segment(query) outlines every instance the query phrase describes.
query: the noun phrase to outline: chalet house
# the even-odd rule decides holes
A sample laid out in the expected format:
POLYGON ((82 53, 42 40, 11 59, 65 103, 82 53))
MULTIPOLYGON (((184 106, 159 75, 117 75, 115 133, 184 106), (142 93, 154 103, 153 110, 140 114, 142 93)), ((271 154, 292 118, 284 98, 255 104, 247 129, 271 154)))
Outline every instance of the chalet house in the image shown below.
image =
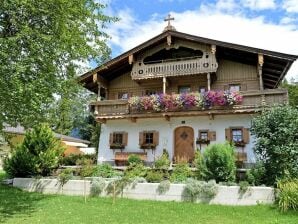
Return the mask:
POLYGON ((162 33, 92 70, 82 75, 79 80, 89 90, 98 94, 97 102, 91 103, 91 109, 98 122, 102 123, 98 158, 98 162, 111 162, 125 160, 130 153, 140 153, 143 159, 151 163, 166 150, 173 161, 185 160, 192 161, 195 150, 203 150, 209 144, 227 141, 235 143, 237 159, 243 165, 255 163, 255 157, 253 152, 254 138, 250 133, 251 119, 265 107, 269 107, 275 104, 286 104, 288 100, 287 91, 278 87, 297 56, 214 40, 179 32, 168 21, 168 25, 162 33))

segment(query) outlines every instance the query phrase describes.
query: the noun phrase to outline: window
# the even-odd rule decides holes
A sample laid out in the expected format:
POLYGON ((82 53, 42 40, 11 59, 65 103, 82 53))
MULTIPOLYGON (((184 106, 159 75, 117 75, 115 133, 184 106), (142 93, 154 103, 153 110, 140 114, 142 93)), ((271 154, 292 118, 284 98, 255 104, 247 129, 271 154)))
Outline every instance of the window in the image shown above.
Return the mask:
POLYGON ((243 141, 243 134, 242 129, 232 129, 232 138, 233 142, 239 142, 243 141))
POLYGON ((200 131, 199 134, 199 139, 204 140, 208 140, 208 132, 206 131, 200 131))
POLYGON ((126 92, 119 92, 118 95, 118 99, 128 99, 129 98, 129 94, 126 92))
POLYGON ((204 87, 200 87, 199 90, 200 93, 202 94, 206 92, 206 88, 204 87))
POLYGON ((191 89, 190 86, 180 86, 178 89, 179 94, 184 93, 190 93, 191 89))
POLYGON ((145 133, 145 144, 153 144, 153 132, 147 132, 149 133, 145 133))
POLYGON ((123 133, 114 133, 113 136, 113 143, 118 144, 122 144, 123 142, 123 133))
POLYGON ((240 91, 241 90, 241 86, 238 84, 230 84, 229 87, 230 91, 240 91))

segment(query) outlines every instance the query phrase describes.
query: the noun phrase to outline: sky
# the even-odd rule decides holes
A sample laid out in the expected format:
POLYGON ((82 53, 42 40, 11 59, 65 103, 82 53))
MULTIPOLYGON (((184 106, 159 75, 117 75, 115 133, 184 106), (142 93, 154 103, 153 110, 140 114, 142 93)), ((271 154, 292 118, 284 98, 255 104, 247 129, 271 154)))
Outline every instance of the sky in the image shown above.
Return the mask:
MULTIPOLYGON (((298 55, 298 0, 191 0, 101 0, 100 2, 108 4, 105 13, 111 16, 117 16, 121 21, 109 25, 105 32, 109 34, 111 38, 108 43, 112 50, 112 57, 115 57, 161 33, 166 24, 163 19, 170 13, 176 19, 170 23, 175 27, 177 31, 208 38, 270 50, 286 53, 298 55)), ((298 61, 293 64, 287 76, 287 79, 293 78, 298 81, 298 61)))

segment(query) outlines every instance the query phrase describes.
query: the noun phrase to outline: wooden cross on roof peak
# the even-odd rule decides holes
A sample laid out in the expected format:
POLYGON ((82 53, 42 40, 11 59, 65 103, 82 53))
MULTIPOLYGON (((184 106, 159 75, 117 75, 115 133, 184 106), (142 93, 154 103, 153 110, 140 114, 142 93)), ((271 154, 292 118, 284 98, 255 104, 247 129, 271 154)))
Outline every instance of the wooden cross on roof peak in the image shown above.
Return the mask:
POLYGON ((172 26, 170 22, 172 21, 170 20, 174 20, 174 17, 170 17, 172 16, 169 14, 168 15, 164 20, 164 21, 169 23, 167 25, 164 30, 164 31, 171 30, 177 30, 173 27, 175 26, 172 26))

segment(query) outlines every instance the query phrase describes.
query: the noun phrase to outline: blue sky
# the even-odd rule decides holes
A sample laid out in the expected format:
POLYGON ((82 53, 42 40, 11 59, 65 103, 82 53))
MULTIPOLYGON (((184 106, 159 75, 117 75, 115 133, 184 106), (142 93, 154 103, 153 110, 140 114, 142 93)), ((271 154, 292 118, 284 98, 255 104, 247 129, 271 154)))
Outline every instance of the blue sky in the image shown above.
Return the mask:
MULTIPOLYGON (((101 0, 108 5, 105 11, 108 15, 116 16, 120 18, 119 22, 109 25, 106 31, 112 38, 108 43, 112 50, 112 58, 161 33, 166 24, 163 20, 165 16, 169 13, 175 18, 173 24, 178 31, 209 38, 235 43, 271 50, 298 55, 298 0, 191 0, 101 0)), ((298 80, 298 62, 295 62, 288 74, 287 78, 293 77, 298 80)))

